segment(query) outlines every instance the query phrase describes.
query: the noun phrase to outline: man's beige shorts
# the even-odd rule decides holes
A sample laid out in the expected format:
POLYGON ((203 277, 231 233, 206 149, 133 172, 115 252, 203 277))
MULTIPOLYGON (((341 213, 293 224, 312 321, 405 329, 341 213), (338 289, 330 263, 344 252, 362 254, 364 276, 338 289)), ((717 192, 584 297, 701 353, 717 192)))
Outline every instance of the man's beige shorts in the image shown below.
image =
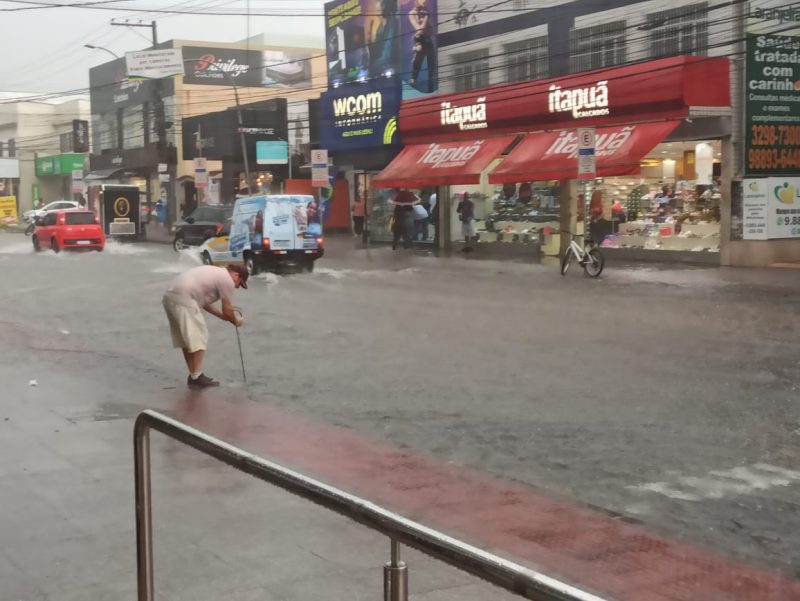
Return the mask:
POLYGON ((172 339, 174 347, 184 349, 191 353, 207 349, 208 333, 207 325, 201 309, 197 306, 191 307, 176 303, 166 296, 161 300, 169 321, 172 339))

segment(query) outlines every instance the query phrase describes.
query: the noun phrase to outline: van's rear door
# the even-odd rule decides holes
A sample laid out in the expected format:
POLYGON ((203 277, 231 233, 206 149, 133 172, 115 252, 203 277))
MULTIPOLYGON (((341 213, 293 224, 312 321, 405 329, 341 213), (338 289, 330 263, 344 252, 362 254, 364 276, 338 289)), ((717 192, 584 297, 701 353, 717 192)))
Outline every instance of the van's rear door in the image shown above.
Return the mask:
POLYGON ((293 204, 286 199, 280 197, 272 198, 267 197, 267 221, 264 228, 268 231, 271 242, 271 248, 276 251, 289 251, 295 249, 295 240, 296 236, 295 221, 293 213, 293 204))

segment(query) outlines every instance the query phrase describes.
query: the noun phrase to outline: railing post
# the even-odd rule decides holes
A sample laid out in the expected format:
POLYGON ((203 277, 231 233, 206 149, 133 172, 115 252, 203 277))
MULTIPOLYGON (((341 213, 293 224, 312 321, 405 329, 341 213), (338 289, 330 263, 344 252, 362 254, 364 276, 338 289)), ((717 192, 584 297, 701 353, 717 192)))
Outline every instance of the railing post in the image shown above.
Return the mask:
POLYGON ((408 601, 408 576, 407 565, 400 560, 400 544, 392 538, 391 543, 391 561, 384 566, 384 601, 408 601))
POLYGON ((140 418, 134 428, 135 494, 136 514, 137 552, 137 573, 138 601, 154 601, 153 572, 151 486, 150 451, 149 428, 140 418))

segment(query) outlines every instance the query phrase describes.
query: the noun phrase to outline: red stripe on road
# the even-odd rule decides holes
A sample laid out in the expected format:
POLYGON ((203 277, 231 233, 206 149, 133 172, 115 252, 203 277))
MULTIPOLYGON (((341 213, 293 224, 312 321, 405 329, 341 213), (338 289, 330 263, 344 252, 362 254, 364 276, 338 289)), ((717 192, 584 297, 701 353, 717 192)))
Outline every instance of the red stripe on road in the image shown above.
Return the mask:
POLYGON ((469 469, 441 464, 434 459, 399 449, 339 427, 313 421, 270 406, 227 398, 219 393, 190 394, 178 402, 172 414, 185 423, 235 445, 302 472, 430 526, 450 533, 482 548, 498 550, 544 572, 624 601, 800 601, 800 582, 777 573, 759 569, 686 544, 672 541, 602 514, 542 494, 526 486, 469 469))

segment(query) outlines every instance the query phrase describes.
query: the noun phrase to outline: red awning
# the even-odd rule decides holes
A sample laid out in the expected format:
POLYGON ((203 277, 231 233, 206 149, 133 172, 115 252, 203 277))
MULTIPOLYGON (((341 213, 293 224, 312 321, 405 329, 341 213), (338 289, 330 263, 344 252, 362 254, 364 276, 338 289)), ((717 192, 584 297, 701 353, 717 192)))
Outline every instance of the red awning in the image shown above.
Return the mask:
MULTIPOLYGON (((560 179, 578 179, 578 144, 576 131, 570 130, 527 135, 520 143, 489 176, 490 183, 511 183, 560 179)), ((641 159, 676 128, 680 121, 674 120, 655 123, 600 128, 596 129, 596 177, 630 175, 639 173, 641 159)))
POLYGON ((378 175, 372 180, 373 186, 385 188, 408 188, 417 189, 425 187, 480 183, 480 175, 493 160, 498 157, 515 140, 516 136, 505 136, 496 138, 468 141, 414 145, 406 146, 396 158, 378 175))

